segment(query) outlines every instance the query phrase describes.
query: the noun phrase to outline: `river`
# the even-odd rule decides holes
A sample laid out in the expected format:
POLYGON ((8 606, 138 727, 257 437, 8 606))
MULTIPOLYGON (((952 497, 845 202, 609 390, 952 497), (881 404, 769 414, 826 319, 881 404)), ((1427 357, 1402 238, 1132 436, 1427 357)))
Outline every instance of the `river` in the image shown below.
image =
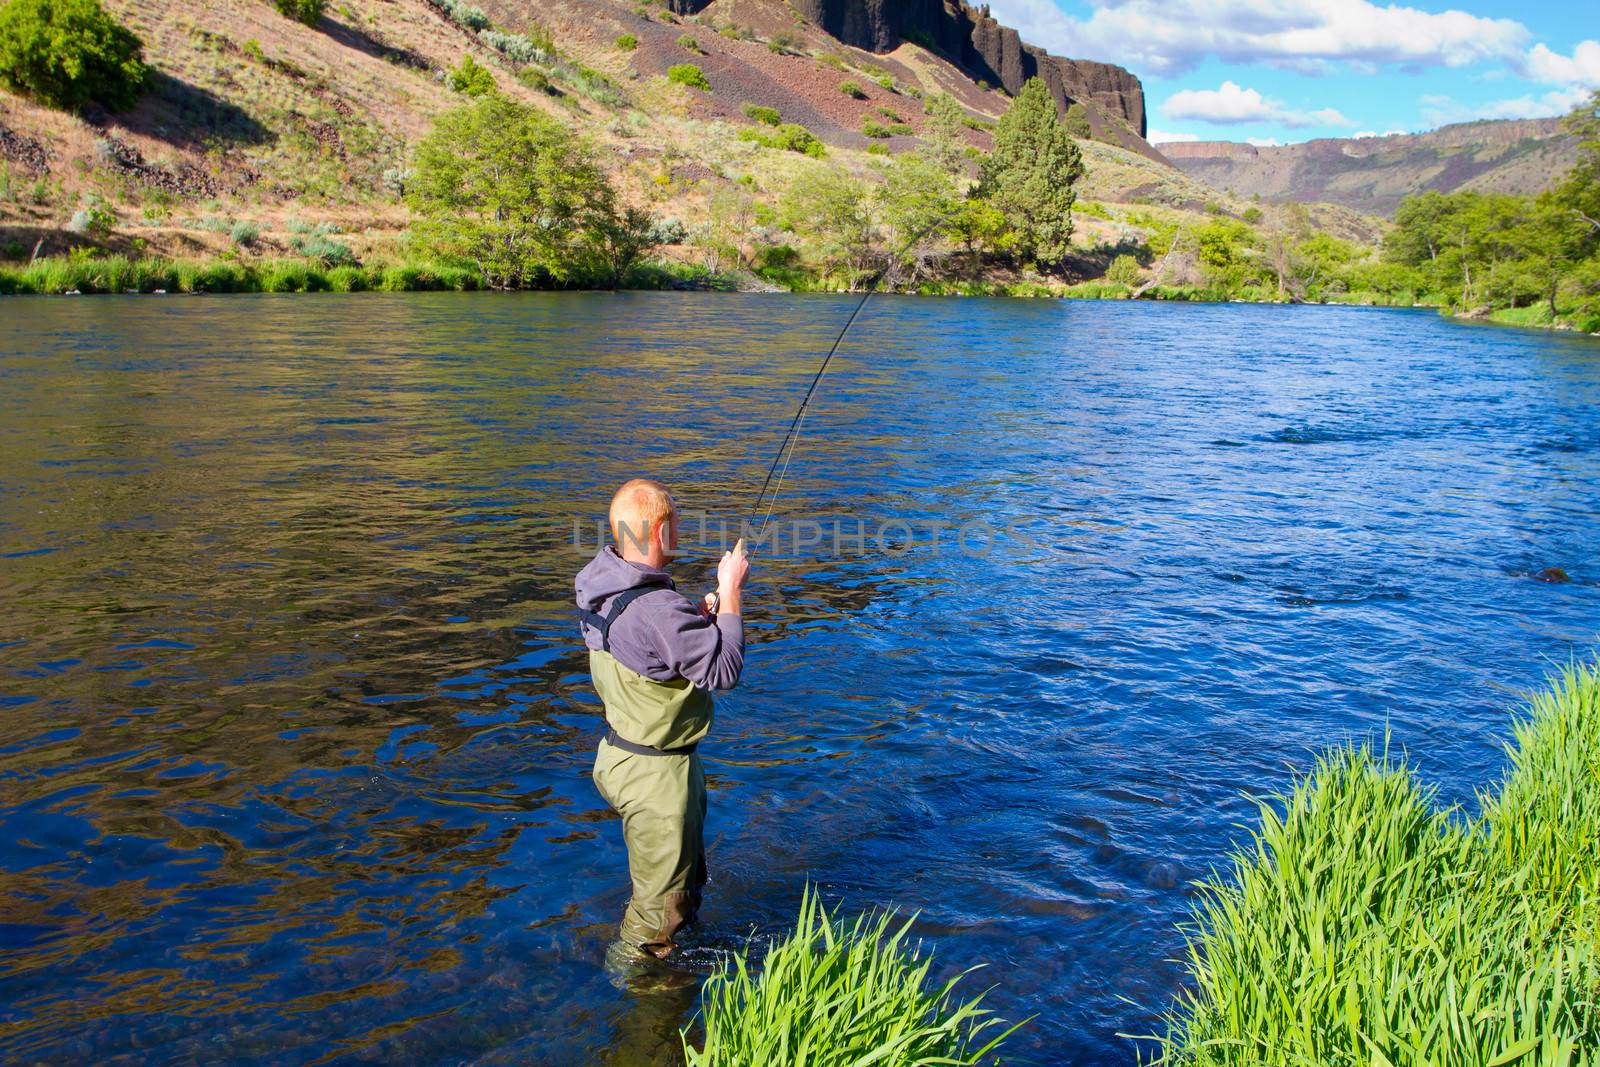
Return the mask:
MULTIPOLYGON (((708 294, 374 295, 3 299, 0 315, 0 1058, 63 1063, 668 1064, 694 990, 615 988, 599 964, 628 890, 620 831, 587 779, 600 720, 568 603, 612 487, 646 471, 674 485, 688 514, 682 584, 707 589, 717 541, 735 536, 817 361, 853 304, 845 298, 708 294)), ((1018 1064, 1128 1063, 1175 993, 1193 882, 1223 863, 1262 794, 1285 788, 1323 745, 1385 735, 1451 803, 1494 781, 1517 697, 1600 635, 1600 342, 1382 310, 887 298, 870 304, 817 395, 746 598, 750 646, 743 686, 721 698, 707 757, 711 883, 693 961, 785 929, 809 880, 845 909, 907 908, 944 974, 985 962, 966 983, 1008 1018, 1038 1015, 1010 1044, 1018 1064)))

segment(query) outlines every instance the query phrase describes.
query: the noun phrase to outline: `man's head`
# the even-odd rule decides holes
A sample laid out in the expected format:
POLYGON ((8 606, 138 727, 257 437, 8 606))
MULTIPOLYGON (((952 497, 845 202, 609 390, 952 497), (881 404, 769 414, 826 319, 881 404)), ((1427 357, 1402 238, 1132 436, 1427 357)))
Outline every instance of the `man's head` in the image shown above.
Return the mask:
POLYGON ((675 553, 677 516, 673 499, 668 489, 660 483, 651 479, 637 478, 624 483, 613 496, 610 507, 610 524, 618 552, 626 560, 645 564, 658 569, 663 567, 675 553))

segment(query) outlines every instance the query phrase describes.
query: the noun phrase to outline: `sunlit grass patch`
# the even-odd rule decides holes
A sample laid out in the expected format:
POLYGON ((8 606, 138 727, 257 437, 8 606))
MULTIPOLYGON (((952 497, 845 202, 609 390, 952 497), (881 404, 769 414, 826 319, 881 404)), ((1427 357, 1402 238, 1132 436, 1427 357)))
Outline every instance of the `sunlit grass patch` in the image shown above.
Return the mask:
POLYGON ((983 1064, 1012 1031, 980 1005, 984 995, 960 1002, 954 997, 960 974, 935 989, 928 981, 933 959, 909 941, 910 920, 900 923, 892 913, 864 914, 848 924, 828 911, 814 892, 807 890, 794 933, 771 946, 756 976, 744 954, 738 955, 707 981, 701 998, 706 1043, 696 1050, 684 1034, 685 1053, 690 1067, 738 1067, 804 1063, 812 1067, 842 1067, 859 1064, 905 1067, 916 1064, 983 1064))
POLYGON ((1478 817, 1439 808, 1403 762, 1365 746, 1339 749, 1321 759, 1290 795, 1261 803, 1261 826, 1234 858, 1230 876, 1207 885, 1189 938, 1189 988, 1171 1016, 1160 1062, 1191 1065, 1367 1064, 1418 1067, 1593 1064, 1600 1061, 1600 672, 1591 667, 1568 670, 1553 688, 1533 698, 1531 715, 1517 725, 1510 770, 1497 793, 1481 797, 1478 817))

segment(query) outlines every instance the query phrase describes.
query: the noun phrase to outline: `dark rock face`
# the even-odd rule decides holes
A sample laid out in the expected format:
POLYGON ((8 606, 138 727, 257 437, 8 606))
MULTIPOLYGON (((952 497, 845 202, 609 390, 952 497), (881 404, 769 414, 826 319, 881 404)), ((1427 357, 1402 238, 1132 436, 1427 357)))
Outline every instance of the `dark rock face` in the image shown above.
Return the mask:
MULTIPOLYGON (((1155 155, 1142 141, 1147 131, 1142 84, 1130 71, 1109 64, 1060 58, 1023 42, 1017 31, 1001 24, 990 15, 988 7, 973 8, 962 0, 792 0, 792 6, 811 22, 846 44, 874 52, 888 52, 905 40, 936 49, 972 77, 1016 94, 1028 79, 1037 76, 1047 84, 1061 111, 1073 102, 1084 104, 1096 135, 1112 135, 1135 149, 1155 155), (1125 131, 1139 140, 1119 136, 1125 131)), ((710 0, 670 0, 674 12, 693 13, 704 9, 710 0)))

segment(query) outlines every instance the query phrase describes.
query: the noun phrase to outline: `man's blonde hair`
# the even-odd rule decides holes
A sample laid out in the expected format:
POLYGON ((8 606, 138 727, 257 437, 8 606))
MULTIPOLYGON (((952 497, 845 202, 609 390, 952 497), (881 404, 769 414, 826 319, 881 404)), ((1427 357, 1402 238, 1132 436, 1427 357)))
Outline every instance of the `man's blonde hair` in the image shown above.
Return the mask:
POLYGON ((611 501, 609 515, 612 534, 620 551, 628 542, 641 552, 648 551, 651 536, 657 525, 670 519, 674 515, 675 506, 671 493, 663 484, 651 479, 637 478, 625 482, 616 492, 611 501))

